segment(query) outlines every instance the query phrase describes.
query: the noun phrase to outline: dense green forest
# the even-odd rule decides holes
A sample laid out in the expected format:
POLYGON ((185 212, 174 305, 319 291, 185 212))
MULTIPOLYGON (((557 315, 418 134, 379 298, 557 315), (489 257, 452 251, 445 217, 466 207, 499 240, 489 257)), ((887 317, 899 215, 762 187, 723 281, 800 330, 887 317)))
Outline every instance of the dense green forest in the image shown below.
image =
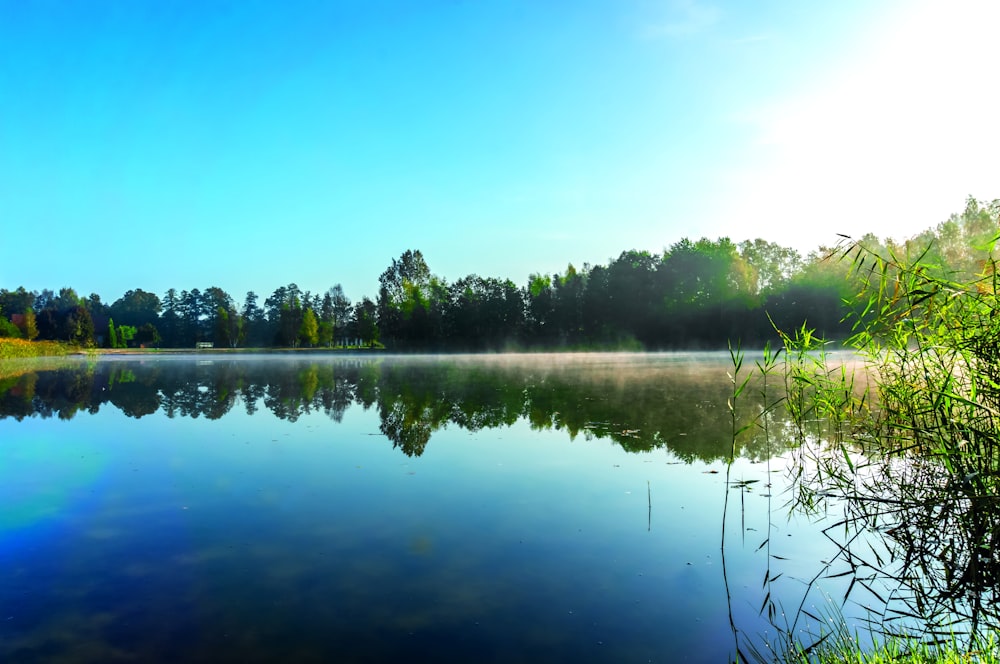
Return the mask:
MULTIPOLYGON (((578 348, 670 349, 723 347, 730 341, 753 347, 775 337, 775 329, 787 330, 806 325, 828 339, 844 338, 851 331, 842 318, 856 288, 846 264, 838 261, 837 247, 820 247, 804 257, 794 249, 761 239, 734 243, 728 238, 691 240, 684 238, 660 254, 627 250, 604 265, 568 266, 562 274, 532 274, 522 287, 509 280, 471 274, 451 283, 433 273, 419 250, 408 250, 392 261, 379 278, 377 296, 352 303, 337 284, 322 294, 303 291, 294 283, 278 287, 264 299, 250 290, 239 305, 232 295, 217 286, 178 291, 172 287, 162 297, 137 287, 109 305, 96 293, 83 297, 71 287, 38 291, 0 289, 0 337, 59 341, 99 347, 193 347, 202 342, 218 347, 321 347, 381 345, 393 350, 480 350, 578 348)), ((861 242, 880 255, 924 256, 923 261, 946 273, 975 274, 990 253, 1000 218, 1000 201, 982 203, 970 198, 963 212, 902 243, 866 235, 861 242)))

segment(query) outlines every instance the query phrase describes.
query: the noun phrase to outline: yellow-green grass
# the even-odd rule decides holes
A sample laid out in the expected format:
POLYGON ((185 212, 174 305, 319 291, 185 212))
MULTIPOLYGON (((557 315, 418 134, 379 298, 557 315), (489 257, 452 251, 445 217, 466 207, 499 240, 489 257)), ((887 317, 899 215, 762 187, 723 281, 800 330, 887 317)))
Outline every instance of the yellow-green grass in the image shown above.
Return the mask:
POLYGON ((0 338, 0 360, 19 358, 54 356, 62 356, 78 350, 76 347, 62 343, 49 341, 27 341, 22 339, 0 338))
POLYGON ((842 638, 830 644, 824 644, 809 653, 796 649, 782 660, 786 662, 797 664, 1000 664, 1000 641, 996 634, 991 634, 963 645, 954 640, 934 645, 928 645, 915 638, 893 637, 872 648, 863 648, 859 640, 842 638))

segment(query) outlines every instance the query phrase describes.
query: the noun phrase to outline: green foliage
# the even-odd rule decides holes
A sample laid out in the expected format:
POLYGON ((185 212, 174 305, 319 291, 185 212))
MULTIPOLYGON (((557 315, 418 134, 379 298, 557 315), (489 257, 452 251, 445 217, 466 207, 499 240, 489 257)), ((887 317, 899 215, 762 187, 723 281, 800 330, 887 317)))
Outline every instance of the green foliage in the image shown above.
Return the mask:
POLYGON ((303 303, 302 292, 294 282, 287 286, 278 288, 265 301, 265 309, 269 326, 273 331, 274 337, 272 341, 275 345, 294 347, 298 345, 303 313, 303 303))
POLYGON ((258 297, 254 291, 248 291, 245 297, 244 304, 241 314, 242 325, 241 334, 241 343, 254 347, 265 345, 269 343, 265 313, 257 304, 258 297))
POLYGON ((22 286, 13 291, 5 289, 0 289, 0 311, 5 312, 8 317, 11 313, 22 312, 35 306, 36 294, 28 291, 22 286))
MULTIPOLYGON (((431 277, 431 272, 420 250, 407 250, 398 259, 393 259, 392 263, 382 274, 379 279, 381 289, 385 291, 388 306, 399 307, 411 296, 407 294, 407 289, 422 291, 429 284, 431 277)), ((384 304, 380 301, 380 306, 384 304)))
POLYGON ((129 290, 120 298, 111 304, 109 314, 119 320, 120 324, 132 326, 137 328, 147 324, 157 324, 162 307, 160 299, 154 294, 139 289, 129 290))
POLYGON ((18 327, 21 333, 22 338, 31 341, 38 337, 39 332, 37 326, 35 312, 30 308, 26 308, 22 314, 21 321, 18 327))
POLYGON ((107 347, 109 348, 116 349, 121 347, 119 344, 118 337, 113 319, 109 319, 108 330, 108 334, 107 347))
MULTIPOLYGON (((865 362, 860 376, 816 351, 816 340, 805 326, 794 336, 784 335, 789 362, 786 371, 788 409, 797 423, 804 450, 797 465, 799 506, 817 510, 834 498, 845 506, 844 532, 876 529, 884 534, 889 558, 897 562, 891 569, 882 564, 887 555, 866 556, 845 544, 839 555, 853 570, 870 569, 894 587, 881 613, 920 619, 928 633, 936 636, 960 625, 973 631, 956 636, 976 639, 978 625, 1000 625, 1000 553, 1000 502, 1000 447, 1000 327, 997 261, 991 254, 979 261, 976 273, 946 268, 929 246, 918 254, 868 238, 846 242, 838 249, 857 291, 849 300, 854 334, 848 342, 865 362)), ((992 213, 994 235, 982 247, 995 243, 1000 222, 996 206, 992 213)))
POLYGON ((135 337, 138 329, 134 326, 126 325, 119 325, 117 328, 117 337, 120 349, 128 347, 135 337))
POLYGON ((134 338, 136 344, 145 347, 155 347, 160 343, 161 337, 156 327, 150 323, 146 323, 137 329, 134 338))
POLYGON ((235 310, 230 303, 228 307, 222 304, 216 305, 213 327, 213 342, 216 347, 227 348, 235 347, 239 342, 241 334, 241 320, 239 315, 235 310))
POLYGON ((713 242, 705 238, 693 242, 685 238, 672 246, 664 255, 660 269, 665 287, 664 299, 674 307, 707 305, 738 295, 749 295, 753 289, 749 273, 734 244, 726 237, 713 242))
POLYGON ((402 344, 407 345, 419 340, 425 330, 429 305, 429 290, 431 275, 429 268, 420 251, 407 250, 398 259, 393 259, 391 265, 379 276, 378 315, 379 327, 386 336, 402 344))
POLYGON ((354 334, 366 344, 370 346, 375 344, 380 338, 380 332, 377 320, 377 305, 367 297, 355 304, 353 320, 354 324, 354 334))
POLYGON ((332 324, 331 338, 341 332, 345 331, 350 322, 352 310, 351 301, 346 296, 340 284, 336 284, 325 293, 321 306, 320 320, 332 324))
POLYGON ((791 278, 801 271, 803 264, 802 258, 797 250, 758 238, 752 241, 748 240, 739 244, 739 254, 749 268, 752 282, 751 290, 756 296, 765 295, 777 291, 787 284, 791 278))
POLYGON ((89 346, 93 345, 94 337, 94 326, 92 318, 89 311, 82 304, 70 309, 65 316, 63 324, 63 338, 72 343, 82 346, 89 346))
POLYGON ((16 325, 15 325, 0 313, 0 338, 10 338, 17 339, 21 337, 21 332, 16 325))
MULTIPOLYGON (((130 346, 130 342, 134 340, 137 334, 137 330, 136 326, 124 325, 115 326, 113 318, 109 318, 107 347, 114 349, 123 349, 130 346)), ((156 328, 152 328, 154 333, 156 328)), ((151 326, 147 324, 147 328, 151 326)))
POLYGON ((543 293, 551 288, 551 279, 545 275, 537 274, 532 274, 529 278, 529 282, 528 291, 533 298, 539 298, 543 293))
POLYGON ((878 370, 879 397, 883 413, 882 428, 898 448, 916 448, 924 452, 942 453, 945 458, 987 454, 1000 433, 1000 317, 996 317, 998 277, 996 259, 988 258, 978 274, 961 281, 944 276, 937 265, 925 263, 926 252, 912 259, 890 253, 885 259, 860 243, 847 248, 855 273, 862 284, 853 315, 855 335, 849 340, 878 370))
POLYGON ((319 328, 317 319, 312 309, 308 307, 303 313, 302 320, 299 331, 298 336, 302 344, 311 347, 315 345, 319 339, 319 328))
POLYGON ((329 347, 333 345, 334 339, 334 323, 325 320, 318 323, 317 343, 322 346, 329 347))
MULTIPOLYGON (((787 664, 1000 664, 1000 642, 994 633, 974 639, 972 643, 964 644, 953 638, 930 644, 913 635, 890 636, 884 640, 865 644, 856 636, 851 636, 845 628, 841 627, 835 631, 827 633, 828 637, 814 647, 808 649, 800 644, 789 644, 783 652, 779 653, 776 661, 787 664)), ((761 661, 774 662, 774 657, 759 657, 761 661)))
POLYGON ((913 260, 919 259, 921 263, 941 276, 963 281, 974 278, 982 269, 996 246, 997 220, 1000 215, 1000 199, 987 203, 981 203, 970 197, 962 213, 950 215, 949 219, 907 241, 901 245, 893 245, 894 254, 913 260))

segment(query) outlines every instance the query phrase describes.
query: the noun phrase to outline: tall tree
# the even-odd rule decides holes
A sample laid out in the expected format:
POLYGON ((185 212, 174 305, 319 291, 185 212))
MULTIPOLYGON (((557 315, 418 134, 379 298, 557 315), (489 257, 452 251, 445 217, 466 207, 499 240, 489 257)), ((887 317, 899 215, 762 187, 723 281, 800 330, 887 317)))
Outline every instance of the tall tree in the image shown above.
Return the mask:
POLYGON ((387 343, 405 346, 425 346, 431 342, 443 318, 444 298, 447 292, 447 285, 432 275, 422 253, 418 250, 407 250, 385 270, 379 278, 378 311, 378 330, 387 343))
POLYGON ((274 331, 275 335, 273 342, 280 346, 296 346, 299 341, 299 330, 301 326, 303 312, 302 307, 302 294, 299 288, 294 282, 287 286, 278 288, 265 301, 267 317, 274 331))
POLYGON ((802 256, 794 249, 758 238, 744 241, 739 244, 739 254, 750 268, 753 281, 752 294, 756 296, 764 296, 785 286, 791 278, 802 269, 802 256))
POLYGON ((44 307, 37 312, 38 337, 43 339, 67 341, 81 345, 91 345, 94 340, 94 329, 93 320, 86 306, 88 301, 79 297, 72 288, 63 287, 56 296, 47 290, 44 300, 44 307))
POLYGON ((38 313, 47 308, 54 306, 54 302, 56 297, 51 289, 43 289, 35 293, 34 294, 34 302, 32 306, 34 310, 38 313))
POLYGON ((251 290, 246 293, 242 314, 244 325, 245 344, 254 347, 262 346, 270 343, 272 339, 267 332, 267 322, 263 310, 257 305, 258 297, 255 292, 251 290))
MULTIPOLYGON (((10 291, 6 289, 0 289, 0 310, 4 311, 9 316, 15 313, 22 312, 28 308, 34 307, 36 298, 36 294, 27 290, 21 285, 14 291, 10 291)), ((36 309, 36 313, 41 310, 36 309)))
MULTIPOLYGON (((110 316, 110 306, 102 301, 100 296, 96 293, 92 293, 82 302, 89 312, 93 321, 95 330, 100 331, 107 328, 107 322, 110 316)), ((100 335, 95 331, 95 340, 100 340, 100 335)))
POLYGON ((106 347, 111 349, 115 349, 119 348, 119 342, 113 318, 109 318, 108 329, 108 333, 106 347))
POLYGON ((230 313, 225 307, 218 306, 213 321, 213 344, 217 347, 235 347, 236 343, 235 336, 231 334, 230 313))
POLYGON ((365 344, 372 346, 380 337, 380 333, 377 320, 378 313, 376 304, 365 296, 361 301, 355 304, 352 322, 351 324, 355 335, 365 344))
POLYGON ((40 334, 37 326, 35 313, 33 309, 29 307, 24 310, 24 312, 17 326, 21 333, 22 338, 30 341, 35 339, 40 334))
POLYGON ((425 341, 430 305, 430 294, 431 272, 420 250, 407 250, 398 259, 393 259, 391 265, 379 276, 378 317, 378 327, 384 339, 390 342, 408 345, 425 341))
POLYGON ((549 343, 556 339, 558 332, 554 318, 554 296, 552 288, 552 281, 549 276, 540 274, 531 274, 524 295, 526 303, 528 334, 534 342, 549 343))
POLYGON ((912 259, 923 254, 922 263, 936 266, 949 278, 963 280, 979 276, 991 253, 995 253, 1000 233, 1000 200, 981 202, 969 196, 962 214, 952 214, 947 220, 907 241, 898 253, 907 255, 912 259))
POLYGON ((192 347, 198 342, 204 340, 207 335, 203 329, 203 322, 206 316, 203 310, 203 298, 199 289, 195 288, 189 291, 185 289, 181 291, 178 304, 179 324, 178 345, 182 347, 192 347))
POLYGON ((583 305, 586 282, 586 276, 579 273, 573 265, 569 263, 565 275, 555 275, 552 282, 553 286, 553 319, 560 338, 563 343, 577 343, 581 340, 583 333, 583 305))
POLYGON ((164 297, 162 303, 162 311, 160 329, 162 333, 162 340, 165 346, 170 347, 181 347, 181 331, 182 326, 181 315, 181 306, 180 297, 175 288, 169 288, 164 297))
POLYGON ((136 330, 134 339, 136 343, 142 347, 158 347, 161 341, 161 337, 157 328, 151 324, 145 324, 136 330))
POLYGON ((663 283, 666 287, 666 296, 674 306, 694 305, 701 306, 717 303, 739 294, 746 296, 750 294, 752 286, 749 274, 745 269, 735 245, 727 237, 714 241, 703 238, 694 243, 685 238, 673 245, 663 257, 662 266, 663 283))
POLYGON ((612 324, 611 305, 608 290, 608 269, 598 264, 589 271, 582 305, 584 328, 587 339, 592 342, 620 342, 623 333, 620 328, 612 324))
POLYGON ((324 297, 322 305, 324 315, 320 318, 330 321, 333 325, 335 336, 344 333, 351 319, 352 311, 351 301, 345 294, 341 285, 338 283, 329 289, 324 297), (329 306, 329 311, 327 311, 327 306, 329 306), (329 305, 328 304, 327 298, 329 298, 329 305))
POLYGON ((303 313, 298 335, 299 341, 303 344, 310 347, 314 346, 318 340, 318 320, 312 308, 306 308, 303 313))
POLYGON ((608 300, 607 311, 612 320, 611 324, 617 331, 616 336, 620 339, 638 339, 646 343, 653 343, 656 338, 656 324, 663 305, 662 289, 658 282, 658 273, 661 263, 660 256, 646 251, 625 251, 608 266, 604 285, 608 300))
POLYGON ((159 321, 159 316, 162 306, 159 297, 152 293, 138 289, 127 291, 124 295, 113 303, 110 307, 109 315, 117 319, 120 325, 128 325, 137 327, 147 324, 157 325, 159 321))
POLYGON ((524 306, 520 290, 509 280, 502 281, 494 278, 483 278, 476 275, 470 275, 454 283, 450 289, 450 344, 460 348, 479 349, 488 348, 499 349, 508 343, 518 340, 524 320, 524 306))
POLYGON ((0 338, 21 338, 21 331, 8 319, 3 310, 0 306, 0 338))
POLYGON ((62 322, 62 331, 61 338, 81 346, 89 346, 93 344, 94 340, 94 328, 92 319, 88 310, 82 305, 78 305, 69 309, 62 322))
POLYGON ((379 277, 380 287, 385 289, 391 304, 399 304, 407 299, 406 290, 407 283, 421 289, 429 283, 431 276, 430 270, 420 250, 407 250, 398 259, 393 259, 391 264, 379 277))
POLYGON ((207 323, 212 331, 212 338, 214 345, 222 347, 236 347, 240 342, 242 323, 234 302, 231 296, 219 287, 213 286, 205 290, 202 296, 203 302, 203 310, 210 313, 207 323))

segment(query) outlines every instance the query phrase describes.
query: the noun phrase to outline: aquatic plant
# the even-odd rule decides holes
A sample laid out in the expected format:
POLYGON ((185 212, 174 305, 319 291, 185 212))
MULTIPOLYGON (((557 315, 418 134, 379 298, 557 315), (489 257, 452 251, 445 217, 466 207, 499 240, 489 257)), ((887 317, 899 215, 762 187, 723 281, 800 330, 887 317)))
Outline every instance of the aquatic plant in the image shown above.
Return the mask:
MULTIPOLYGON (((951 638, 958 650, 994 637, 1000 621, 1000 401, 1000 328, 997 263, 989 251, 998 238, 994 236, 976 275, 963 277, 929 260, 929 251, 908 252, 872 247, 846 238, 837 253, 849 263, 857 291, 850 316, 854 333, 847 343, 865 362, 860 374, 828 358, 824 345, 805 328, 782 336, 786 347, 786 404, 801 444, 797 468, 795 506, 810 509, 843 509, 843 517, 827 532, 842 532, 840 558, 852 576, 842 602, 852 601, 852 591, 862 590, 872 632, 933 645, 951 638), (877 543, 858 547, 858 533, 878 534, 877 543)), ((897 661, 952 661, 944 659, 914 659, 897 661)))

